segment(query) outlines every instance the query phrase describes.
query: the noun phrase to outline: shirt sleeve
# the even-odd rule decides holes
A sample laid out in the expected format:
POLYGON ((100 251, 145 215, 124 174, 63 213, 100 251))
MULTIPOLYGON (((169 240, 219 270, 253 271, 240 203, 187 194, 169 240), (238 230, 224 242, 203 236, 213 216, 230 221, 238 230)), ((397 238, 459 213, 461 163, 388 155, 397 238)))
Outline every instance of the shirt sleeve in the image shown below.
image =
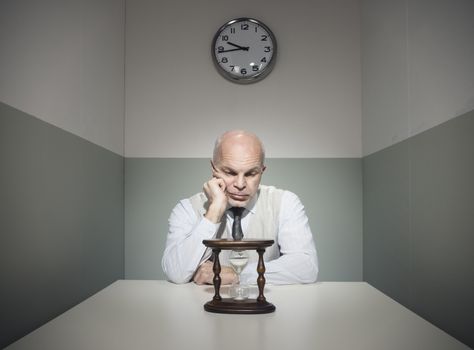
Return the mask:
MULTIPOLYGON (((277 242, 279 246, 281 256, 274 260, 265 262, 265 275, 266 283, 275 285, 282 284, 312 283, 317 280, 318 272, 318 262, 316 249, 312 234, 304 207, 299 198, 293 192, 285 191, 282 197, 278 230, 277 235, 277 242)), ((255 284, 257 277, 256 267, 257 263, 252 263, 245 268, 241 275, 241 282, 248 284, 255 284)))
POLYGON ((206 250, 202 242, 203 240, 212 238, 218 230, 219 224, 214 224, 202 215, 198 217, 189 200, 186 199, 179 202, 173 209, 169 219, 169 229, 167 237, 166 245, 162 260, 162 267, 169 281, 176 283, 185 283, 191 280, 206 250))

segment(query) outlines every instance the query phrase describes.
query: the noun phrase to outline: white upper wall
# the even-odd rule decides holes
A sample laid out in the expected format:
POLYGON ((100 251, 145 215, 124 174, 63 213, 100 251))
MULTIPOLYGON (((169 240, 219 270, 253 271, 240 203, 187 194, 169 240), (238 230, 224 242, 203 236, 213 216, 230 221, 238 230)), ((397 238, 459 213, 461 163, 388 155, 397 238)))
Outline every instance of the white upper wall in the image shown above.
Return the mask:
MULTIPOLYGON (((362 80, 360 62, 359 0, 312 1, 241 0, 237 7, 228 0, 216 2, 135 0, 127 2, 127 61, 125 155, 142 157, 209 157, 215 137, 226 129, 246 128, 254 131, 262 137, 270 157, 357 157, 361 155, 361 109, 363 109, 363 156, 377 151, 466 112, 474 109, 474 0, 362 0, 362 80), (277 66, 269 77, 255 85, 239 86, 224 80, 213 67, 210 52, 211 39, 218 27, 228 20, 239 16, 252 16, 266 22, 276 34, 279 46, 277 66)), ((0 5, 0 101, 26 112, 120 154, 124 148, 124 0, 42 0, 3 0, 0 5)))
POLYGON ((235 128, 249 129, 258 134, 265 143, 268 157, 361 157, 361 78, 360 55, 360 12, 358 0, 303 0, 285 1, 281 0, 201 1, 166 0, 158 1, 135 0, 127 2, 126 21, 126 96, 125 155, 129 157, 210 157, 215 138, 223 131, 235 128), (211 57, 211 41, 218 28, 227 21, 238 17, 253 17, 261 20, 269 26, 276 36, 279 47, 277 62, 273 72, 264 80, 255 84, 244 86, 233 84, 220 76, 213 65, 211 57))
POLYGON ((474 109, 474 0, 362 0, 362 66, 363 100, 362 105, 363 155, 370 154, 474 109))
POLYGON ((124 96, 124 0, 41 0, 1 0, 0 5, 0 101, 77 135, 119 154, 123 154, 124 96))

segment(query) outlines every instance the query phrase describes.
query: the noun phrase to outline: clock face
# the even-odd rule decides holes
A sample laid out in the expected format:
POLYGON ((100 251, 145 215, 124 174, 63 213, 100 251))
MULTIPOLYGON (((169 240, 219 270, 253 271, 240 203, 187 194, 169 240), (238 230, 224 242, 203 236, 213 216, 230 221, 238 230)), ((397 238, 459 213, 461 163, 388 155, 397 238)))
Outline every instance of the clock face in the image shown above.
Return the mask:
POLYGON ((225 77, 235 82, 242 83, 250 83, 258 81, 267 75, 271 70, 275 62, 277 45, 276 40, 272 32, 263 23, 253 19, 247 18, 241 18, 230 21, 219 29, 214 38, 212 47, 214 63, 221 74, 225 77))

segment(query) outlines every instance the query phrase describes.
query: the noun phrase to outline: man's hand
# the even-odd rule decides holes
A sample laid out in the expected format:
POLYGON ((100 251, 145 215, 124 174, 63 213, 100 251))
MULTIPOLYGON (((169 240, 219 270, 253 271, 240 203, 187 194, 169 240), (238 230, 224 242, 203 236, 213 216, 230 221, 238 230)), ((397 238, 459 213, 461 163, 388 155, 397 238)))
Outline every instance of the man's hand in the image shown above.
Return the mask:
MULTIPOLYGON (((214 273, 213 270, 213 263, 210 261, 206 261, 200 266, 195 274, 193 279, 195 283, 199 285, 206 284, 213 284, 214 273)), ((222 266, 220 274, 221 280, 221 284, 226 285, 231 284, 237 280, 237 276, 231 267, 226 266, 222 266)))
POLYGON ((209 201, 209 207, 205 215, 207 219, 214 223, 220 222, 223 215, 227 207, 228 198, 225 191, 226 187, 224 180, 214 177, 212 179, 206 182, 203 186, 203 190, 209 201))

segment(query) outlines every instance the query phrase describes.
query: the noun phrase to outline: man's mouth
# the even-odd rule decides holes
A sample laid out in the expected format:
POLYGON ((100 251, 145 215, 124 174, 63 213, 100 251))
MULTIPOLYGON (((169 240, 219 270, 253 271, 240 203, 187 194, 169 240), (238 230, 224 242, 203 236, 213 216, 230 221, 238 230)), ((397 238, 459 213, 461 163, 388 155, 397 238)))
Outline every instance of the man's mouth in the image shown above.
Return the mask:
POLYGON ((248 199, 248 195, 240 194, 238 194, 228 193, 228 196, 233 199, 239 201, 244 201, 248 199))

